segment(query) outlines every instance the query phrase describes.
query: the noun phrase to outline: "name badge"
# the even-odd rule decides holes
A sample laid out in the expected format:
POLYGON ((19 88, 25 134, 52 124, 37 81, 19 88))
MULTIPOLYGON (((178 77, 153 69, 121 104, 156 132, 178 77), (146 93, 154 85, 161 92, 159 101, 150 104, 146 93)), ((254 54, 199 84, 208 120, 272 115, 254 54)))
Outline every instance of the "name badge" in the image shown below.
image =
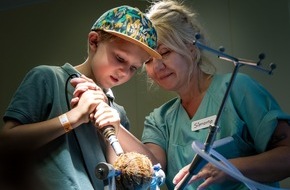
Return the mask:
POLYGON ((192 122, 191 129, 192 131, 196 131, 201 129, 206 128, 214 124, 217 116, 215 115, 211 116, 210 116, 206 118, 205 118, 195 121, 192 122))

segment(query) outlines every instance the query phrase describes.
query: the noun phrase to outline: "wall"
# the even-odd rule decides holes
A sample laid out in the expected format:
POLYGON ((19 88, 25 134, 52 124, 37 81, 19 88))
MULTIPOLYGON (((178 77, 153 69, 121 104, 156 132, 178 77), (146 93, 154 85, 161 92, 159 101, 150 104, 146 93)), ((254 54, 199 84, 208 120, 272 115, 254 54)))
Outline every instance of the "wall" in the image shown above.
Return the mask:
MULTIPOLYGON (((54 0, 25 1, 0 1, 0 58, 1 67, 0 84, 1 88, 0 113, 3 114, 14 92, 27 71, 39 64, 60 65, 66 62, 76 65, 82 63, 86 57, 86 40, 88 31, 97 17, 106 10, 117 5, 128 4, 144 10, 148 4, 145 0, 107 0, 103 2, 90 0, 84 1, 54 0)), ((266 58, 263 62, 265 67, 272 62, 277 63, 277 68, 272 76, 248 67, 243 67, 239 70, 249 74, 263 84, 274 96, 286 112, 290 113, 290 104, 289 100, 290 94, 287 84, 290 80, 288 72, 290 68, 288 57, 290 46, 290 0, 273 1, 252 0, 238 0, 234 1, 226 0, 213 1, 207 0, 187 0, 186 3, 190 4, 199 12, 200 20, 209 33, 212 48, 217 48, 222 44, 226 49, 226 53, 243 58, 257 60, 259 53, 266 53, 266 58)), ((125 107, 132 124, 132 131, 138 138, 141 136, 144 118, 152 109, 175 95, 158 89, 147 91, 145 74, 140 73, 129 82, 121 87, 114 88, 117 101, 125 107)), ((221 73, 226 72, 231 72, 234 64, 212 57, 213 60, 221 73)), ((288 179, 281 183, 286 187, 290 187, 288 179)))

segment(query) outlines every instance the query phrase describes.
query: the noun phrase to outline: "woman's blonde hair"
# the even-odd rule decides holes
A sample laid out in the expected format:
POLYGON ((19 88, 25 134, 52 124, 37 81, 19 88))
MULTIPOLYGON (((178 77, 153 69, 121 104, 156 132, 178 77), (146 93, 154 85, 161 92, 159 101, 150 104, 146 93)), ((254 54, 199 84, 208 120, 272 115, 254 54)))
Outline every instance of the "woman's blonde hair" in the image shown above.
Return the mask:
POLYGON ((198 33, 201 37, 200 41, 205 44, 205 33, 196 18, 198 14, 185 5, 183 1, 173 0, 161 0, 159 1, 152 1, 151 5, 148 9, 146 14, 152 22, 156 28, 158 37, 158 41, 166 46, 170 49, 182 55, 188 59, 190 64, 190 70, 193 72, 190 72, 188 78, 190 79, 193 73, 194 72, 200 75, 204 73, 211 75, 215 73, 215 69, 214 65, 210 62, 199 48, 195 48, 195 53, 193 57, 188 45, 192 43, 198 33))

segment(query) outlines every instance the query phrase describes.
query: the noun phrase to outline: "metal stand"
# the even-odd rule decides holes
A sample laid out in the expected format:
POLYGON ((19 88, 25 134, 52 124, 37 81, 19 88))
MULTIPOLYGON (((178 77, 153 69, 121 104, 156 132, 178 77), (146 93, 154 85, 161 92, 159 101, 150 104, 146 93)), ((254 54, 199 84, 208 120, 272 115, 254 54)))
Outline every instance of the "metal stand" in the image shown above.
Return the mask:
MULTIPOLYGON (((208 154, 212 146, 219 128, 218 124, 222 113, 232 85, 240 67, 244 65, 247 65, 256 68, 269 74, 272 74, 273 70, 276 68, 276 64, 270 64, 270 69, 266 69, 261 67, 261 62, 263 58, 264 60, 265 55, 260 53, 259 57, 259 61, 255 62, 250 60, 240 59, 234 57, 223 53, 224 49, 220 49, 220 51, 215 50, 200 43, 198 40, 201 37, 198 35, 196 35, 196 40, 193 42, 198 48, 206 50, 219 56, 217 57, 219 58, 228 61, 233 62, 235 66, 230 79, 229 84, 226 91, 224 96, 215 121, 214 125, 209 127, 209 133, 204 144, 204 148, 203 151, 208 154)), ((183 179, 180 186, 177 190, 181 190, 185 188, 192 177, 193 175, 197 174, 200 168, 198 167, 199 165, 203 160, 203 158, 198 154, 196 154, 193 159, 190 165, 188 173, 183 179)))
MULTIPOLYGON (((120 171, 115 170, 111 164, 105 162, 101 162, 96 166, 95 170, 95 174, 97 178, 104 181, 104 190, 116 190, 116 184, 115 177, 119 175, 121 175, 120 171)), ((161 168, 161 164, 157 164, 153 166, 154 174, 152 177, 152 181, 150 186, 150 190, 160 190, 159 186, 163 185, 165 181, 165 174, 161 168)))
POLYGON ((104 190, 114 190, 116 189, 115 176, 119 174, 113 167, 112 165, 104 162, 100 162, 96 167, 95 172, 97 178, 103 180, 104 182, 104 190))

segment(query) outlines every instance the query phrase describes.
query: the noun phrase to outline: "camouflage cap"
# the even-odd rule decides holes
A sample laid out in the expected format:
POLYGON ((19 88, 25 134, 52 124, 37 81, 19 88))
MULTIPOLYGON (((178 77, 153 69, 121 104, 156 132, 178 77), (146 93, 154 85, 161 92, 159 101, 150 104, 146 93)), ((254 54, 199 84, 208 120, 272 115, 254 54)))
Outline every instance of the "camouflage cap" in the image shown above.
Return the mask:
POLYGON ((161 59, 161 55, 154 50, 157 48, 157 33, 154 27, 151 22, 138 8, 134 8, 126 5, 124 5, 109 10, 104 13, 95 23, 90 30, 102 30, 112 34, 119 37, 123 39, 131 42, 139 46, 149 53, 153 57, 161 59))

